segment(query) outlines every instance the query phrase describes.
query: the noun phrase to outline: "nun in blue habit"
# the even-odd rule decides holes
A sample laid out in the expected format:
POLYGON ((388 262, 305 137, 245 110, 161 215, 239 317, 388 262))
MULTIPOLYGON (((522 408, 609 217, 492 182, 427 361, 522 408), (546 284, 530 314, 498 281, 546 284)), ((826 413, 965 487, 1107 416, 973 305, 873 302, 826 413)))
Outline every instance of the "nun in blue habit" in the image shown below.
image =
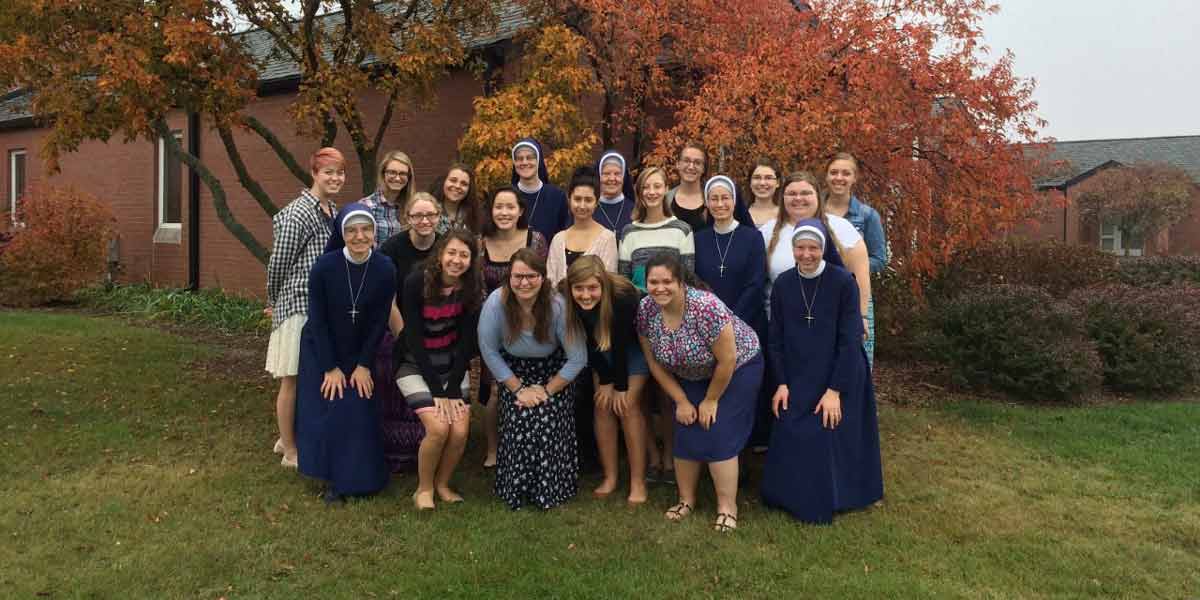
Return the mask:
POLYGON ((820 219, 806 219, 799 222, 791 241, 797 266, 778 277, 770 301, 769 357, 780 380, 771 405, 778 420, 773 424, 761 490, 765 505, 788 511, 796 519, 811 523, 831 523, 835 513, 868 507, 883 497, 879 434, 874 393, 861 340, 863 332, 856 281, 848 271, 823 259, 828 234, 820 219))
POLYGON ((336 228, 324 253, 314 264, 309 277, 309 319, 302 332, 295 421, 300 473, 328 482, 327 503, 348 496, 371 495, 383 489, 388 483, 389 469, 385 460, 371 373, 376 350, 385 331, 395 291, 394 267, 389 257, 374 251, 375 220, 367 206, 353 202, 337 213, 336 228))
POLYGON ((592 218, 602 226, 614 232, 618 237, 618 243, 625 227, 632 222, 632 214, 635 203, 634 182, 628 171, 626 160, 618 151, 606 151, 597 162, 597 171, 600 181, 597 205, 592 218))
POLYGON ((526 208, 526 216, 529 227, 541 233, 547 241, 553 240, 554 236, 571 225, 572 221, 566 195, 561 189, 550 183, 543 150, 539 143, 532 138, 523 138, 514 145, 511 152, 512 162, 511 182, 524 199, 526 208))

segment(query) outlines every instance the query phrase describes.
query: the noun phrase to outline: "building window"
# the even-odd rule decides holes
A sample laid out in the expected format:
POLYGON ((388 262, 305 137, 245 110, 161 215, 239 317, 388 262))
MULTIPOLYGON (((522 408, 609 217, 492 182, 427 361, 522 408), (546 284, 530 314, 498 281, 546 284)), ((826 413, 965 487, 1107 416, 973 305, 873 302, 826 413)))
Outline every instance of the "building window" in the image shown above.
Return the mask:
MULTIPOLYGON (((182 162, 167 150, 165 140, 161 139, 158 142, 157 199, 158 227, 177 228, 181 225, 182 167, 182 162)), ((177 141, 182 141, 182 131, 173 131, 172 134, 177 141)))
POLYGON ((18 221, 18 206, 26 191, 26 150, 11 150, 9 154, 9 162, 8 177, 9 187, 8 209, 14 223, 18 221))
POLYGON ((1100 233, 1100 248, 1104 251, 1123 256, 1137 257, 1143 255, 1144 241, 1143 236, 1124 232, 1117 222, 1105 219, 1101 224, 1100 233))

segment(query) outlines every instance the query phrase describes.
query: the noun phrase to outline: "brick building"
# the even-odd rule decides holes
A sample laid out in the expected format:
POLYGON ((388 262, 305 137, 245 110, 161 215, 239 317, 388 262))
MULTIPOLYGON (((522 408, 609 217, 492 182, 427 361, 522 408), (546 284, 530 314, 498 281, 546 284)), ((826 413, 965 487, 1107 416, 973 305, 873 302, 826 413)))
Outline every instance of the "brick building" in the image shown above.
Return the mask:
POLYGON ((1033 238, 1059 240, 1067 243, 1095 245, 1104 250, 1127 256, 1138 256, 1146 254, 1200 254, 1200 205, 1194 207, 1191 215, 1180 223, 1150 239, 1124 239, 1120 230, 1113 222, 1089 223, 1081 219, 1077 209, 1070 201, 1075 187, 1102 170, 1116 166, 1140 163, 1165 163, 1183 169, 1200 188, 1200 135, 1163 137, 1074 141, 1062 141, 1054 143, 1050 160, 1063 162, 1067 168, 1037 183, 1037 188, 1055 202, 1049 202, 1038 224, 1024 231, 1033 238))
MULTIPOLYGON (((118 240, 117 253, 123 281, 147 281, 155 285, 217 287, 242 295, 265 296, 265 268, 218 220, 208 190, 178 161, 165 156, 161 142, 85 141, 76 152, 61 157, 61 173, 50 175, 39 157, 46 132, 29 113, 29 97, 17 90, 0 96, 0 154, 5 162, 0 187, 5 211, 12 212, 24 194, 42 185, 73 185, 109 203, 117 219, 118 240)), ((456 157, 458 141, 473 114, 472 100, 485 92, 483 80, 466 70, 451 73, 438 88, 433 109, 396 113, 387 130, 379 154, 398 148, 413 157, 416 185, 423 190, 456 157)), ((271 238, 271 219, 241 186, 217 135, 201 120, 176 110, 167 121, 184 147, 192 149, 223 183, 233 215, 269 249, 271 238)), ((270 59, 260 71, 259 98, 245 111, 261 120, 305 166, 318 141, 297 136, 286 112, 301 79, 295 63, 270 59)), ((249 169, 279 207, 296 198, 302 186, 257 134, 235 131, 236 140, 249 169)), ((472 50, 485 54, 490 62, 511 60, 511 37, 529 21, 513 4, 502 4, 499 28, 486 38, 469 40, 472 50)), ((361 197, 362 173, 343 129, 334 144, 347 156, 347 182, 337 202, 344 205, 361 197)), ((384 97, 367 94, 360 102, 368 126, 381 116, 384 97)), ((270 53, 269 39, 256 30, 242 35, 252 52, 265 58, 270 53)))

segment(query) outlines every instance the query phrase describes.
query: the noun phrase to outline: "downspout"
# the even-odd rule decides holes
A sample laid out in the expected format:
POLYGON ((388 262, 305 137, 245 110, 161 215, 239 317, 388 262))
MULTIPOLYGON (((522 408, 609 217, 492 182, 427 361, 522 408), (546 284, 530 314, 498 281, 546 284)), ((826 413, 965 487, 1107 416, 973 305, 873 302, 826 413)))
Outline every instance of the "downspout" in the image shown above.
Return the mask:
MULTIPOLYGON (((195 291, 200 289, 200 192, 200 178, 196 171, 188 169, 188 182, 189 214, 188 225, 188 290, 195 291)), ((200 159, 200 117, 198 113, 189 112, 187 119, 187 137, 188 153, 200 159)))
POLYGON ((1069 204, 1069 200, 1066 187, 1065 185, 1059 189, 1063 195, 1064 214, 1063 217, 1063 243, 1065 244, 1069 242, 1068 237, 1068 226, 1069 204))

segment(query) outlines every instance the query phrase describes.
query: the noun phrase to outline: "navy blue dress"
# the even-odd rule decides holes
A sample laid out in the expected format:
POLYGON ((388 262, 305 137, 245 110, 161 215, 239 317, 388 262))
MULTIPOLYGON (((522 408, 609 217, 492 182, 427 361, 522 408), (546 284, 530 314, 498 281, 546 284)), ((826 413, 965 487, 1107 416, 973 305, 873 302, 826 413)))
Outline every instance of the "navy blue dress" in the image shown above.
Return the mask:
POLYGON ((779 276, 772 291, 769 342, 773 369, 789 387, 789 407, 773 425, 761 492, 765 504, 785 510, 801 521, 816 523, 830 523, 834 513, 866 507, 882 498, 883 488, 876 403, 861 341, 863 331, 855 279, 846 269, 828 263, 820 278, 805 281, 794 268, 779 276), (835 429, 825 429, 821 423, 822 415, 812 413, 825 391, 831 388, 840 392, 843 420, 835 429), (807 318, 801 285, 813 305, 811 323, 807 318))
POLYGON ((302 334, 295 421, 300 473, 327 481, 334 495, 368 495, 382 490, 387 484, 390 470, 385 459, 376 398, 362 399, 348 380, 357 366, 373 367, 376 350, 385 331, 395 289, 394 266, 387 256, 375 251, 366 263, 357 266, 347 261, 340 249, 323 254, 315 263, 309 277, 310 311, 302 334), (326 372, 336 367, 344 373, 347 383, 342 398, 329 401, 319 391, 326 372), (352 294, 360 288, 356 312, 352 321, 352 294))
POLYGON ((739 223, 733 231, 719 235, 713 227, 694 233, 695 259, 695 274, 704 281, 737 317, 752 327, 762 340, 766 325, 765 304, 765 293, 767 280, 766 259, 766 249, 761 235, 757 229, 739 223), (720 269, 724 255, 724 270, 720 269))
POLYGON ((540 143, 531 138, 523 138, 521 142, 531 144, 536 147, 539 160, 538 167, 538 176, 543 185, 537 193, 526 193, 518 187, 519 178, 514 167, 511 171, 510 180, 513 186, 522 197, 526 206, 528 226, 543 235, 546 241, 552 240, 557 233, 569 227, 573 222, 565 192, 551 183, 545 161, 545 152, 540 143))

